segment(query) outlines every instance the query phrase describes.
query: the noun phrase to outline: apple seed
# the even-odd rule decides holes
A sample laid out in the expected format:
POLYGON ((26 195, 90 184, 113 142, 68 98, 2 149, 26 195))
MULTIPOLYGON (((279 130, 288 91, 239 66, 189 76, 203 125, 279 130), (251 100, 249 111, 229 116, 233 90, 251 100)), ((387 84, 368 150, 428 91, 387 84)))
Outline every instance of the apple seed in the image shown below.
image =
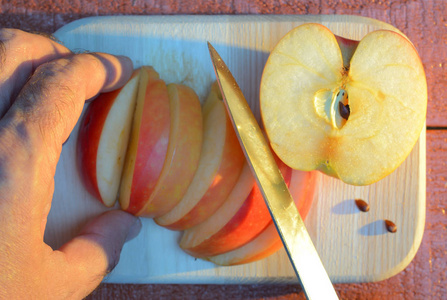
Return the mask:
POLYGON ((390 233, 395 233, 397 231, 397 227, 393 222, 389 220, 385 220, 385 224, 387 231, 392 232, 390 233))
POLYGON ((361 199, 355 199, 355 203, 357 207, 358 207, 360 211, 364 212, 368 212, 370 208, 369 204, 363 200, 361 199))
POLYGON ((346 90, 340 88, 334 94, 333 98, 331 102, 331 116, 332 126, 335 128, 341 129, 344 125, 349 116, 350 112, 348 105, 348 94, 346 90))
POLYGON ((341 102, 339 102, 339 110, 340 114, 343 119, 348 120, 350 113, 350 109, 348 104, 346 105, 345 105, 341 102))

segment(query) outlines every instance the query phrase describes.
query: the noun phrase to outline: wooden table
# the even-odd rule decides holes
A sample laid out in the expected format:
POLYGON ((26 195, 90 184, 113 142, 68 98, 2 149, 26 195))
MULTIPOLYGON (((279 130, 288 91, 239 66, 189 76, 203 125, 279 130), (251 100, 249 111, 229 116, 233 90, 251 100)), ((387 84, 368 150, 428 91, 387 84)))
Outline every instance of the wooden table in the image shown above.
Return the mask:
MULTIPOLYGON (((153 14, 344 14, 359 15, 374 18, 391 24, 405 33, 415 45, 421 56, 426 72, 429 96, 427 120, 427 203, 425 233, 419 250, 414 259, 403 272, 387 280, 373 283, 335 285, 341 299, 445 299, 447 280, 447 220, 446 216, 447 192, 447 101, 443 101, 447 94, 447 5, 444 0, 352 1, 348 0, 332 1, 323 1, 299 0, 295 1, 255 0, 176 1, 170 0, 147 1, 139 0, 94 1, 90 3, 86 1, 55 0, 41 1, 26 1, 14 0, 0 3, 0 26, 5 27, 13 27, 32 31, 53 32, 69 22, 87 16, 126 14, 142 15, 153 14)), ((103 284, 88 298, 95 299, 135 299, 146 298, 189 299, 257 299, 261 298, 278 299, 305 299, 302 290, 294 285, 133 285, 103 284)))

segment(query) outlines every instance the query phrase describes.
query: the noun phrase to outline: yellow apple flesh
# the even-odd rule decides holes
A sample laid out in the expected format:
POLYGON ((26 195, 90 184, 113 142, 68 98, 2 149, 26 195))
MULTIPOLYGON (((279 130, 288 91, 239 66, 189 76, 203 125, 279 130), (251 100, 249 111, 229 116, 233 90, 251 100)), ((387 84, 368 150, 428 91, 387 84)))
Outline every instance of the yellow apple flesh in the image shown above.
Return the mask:
POLYGON ((120 187, 119 201, 122 209, 134 214, 141 210, 154 189, 164 163, 167 151, 169 136, 170 117, 168 92, 165 83, 160 79, 158 74, 152 67, 142 67, 140 71, 140 78, 136 102, 136 106, 133 118, 132 129, 127 149, 120 187), (146 119, 150 117, 150 121, 146 119))
POLYGON ((316 169, 354 185, 365 185, 373 183, 392 173, 406 158, 417 141, 424 126, 427 106, 427 88, 424 70, 416 50, 407 38, 395 32, 384 30, 375 31, 368 34, 357 44, 336 37, 325 27, 319 24, 304 24, 294 29, 281 39, 271 53, 263 71, 260 90, 260 100, 262 120, 272 147, 276 153, 286 164, 295 169, 308 171, 316 169))
POLYGON ((89 106, 81 123, 78 137, 77 148, 77 158, 83 180, 85 185, 92 195, 108 207, 112 207, 116 202, 123 164, 131 129, 132 121, 139 78, 139 71, 135 71, 132 77, 125 86, 115 91, 101 94, 89 106))
MULTIPOLYGON (((180 247, 186 252, 191 255, 199 258, 212 256, 231 251, 245 244, 256 237, 272 220, 261 191, 255 182, 249 166, 247 162, 244 168, 237 183, 228 197, 220 208, 207 219, 199 224, 187 230, 185 230, 179 243, 180 247), (247 193, 247 187, 252 189, 247 193)), ((278 159, 277 163, 287 185, 290 183, 292 170, 278 159)))
MULTIPOLYGON (((198 166, 200 157, 203 135, 201 106, 197 95, 192 89, 184 85, 176 84, 169 84, 167 87, 169 97, 171 122, 167 152, 162 171, 150 196, 144 200, 146 204, 136 215, 153 218, 166 214, 169 211, 181 200, 193 178, 198 166)), ((148 116, 148 121, 152 118, 148 116)))
MULTIPOLYGON (((229 266, 230 265, 237 265, 256 261, 267 257, 276 252, 283 247, 283 245, 279 236, 275 225, 271 219, 267 226, 254 238, 238 248, 216 255, 203 258, 205 259, 219 265, 229 266)), ((293 198, 302 219, 305 219, 310 209, 313 199, 318 178, 316 172, 306 172, 295 170, 293 170, 290 181, 289 190, 293 198)))
POLYGON ((225 106, 216 90, 212 90, 202 110, 204 119, 203 124, 204 131, 202 148, 198 168, 185 194, 178 204, 172 208, 169 212, 155 219, 156 223, 172 230, 185 230, 202 222, 215 212, 222 204, 230 193, 236 183, 244 165, 245 158, 230 120, 226 112, 225 106))

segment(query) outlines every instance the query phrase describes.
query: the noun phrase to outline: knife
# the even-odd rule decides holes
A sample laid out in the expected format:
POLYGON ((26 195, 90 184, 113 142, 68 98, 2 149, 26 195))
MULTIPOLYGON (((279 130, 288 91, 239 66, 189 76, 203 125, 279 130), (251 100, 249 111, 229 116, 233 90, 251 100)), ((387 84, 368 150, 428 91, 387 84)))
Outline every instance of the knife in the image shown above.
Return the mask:
POLYGON ((258 184, 289 258, 307 299, 339 299, 314 246, 287 186, 270 150, 269 146, 242 92, 227 66, 212 45, 208 41, 208 46, 216 77, 228 112, 245 155, 258 184))

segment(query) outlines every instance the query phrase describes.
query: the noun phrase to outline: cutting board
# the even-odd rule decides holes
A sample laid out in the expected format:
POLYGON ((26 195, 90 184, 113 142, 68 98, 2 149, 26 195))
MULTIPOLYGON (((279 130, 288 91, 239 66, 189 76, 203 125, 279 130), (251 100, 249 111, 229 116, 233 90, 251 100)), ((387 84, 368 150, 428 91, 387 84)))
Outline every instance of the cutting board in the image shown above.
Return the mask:
MULTIPOLYGON (((279 39, 294 27, 306 22, 322 23, 336 34, 347 38, 360 39, 371 30, 383 29, 398 30, 385 23, 363 17, 321 15, 317 16, 120 16, 87 18, 70 23, 56 32, 55 36, 73 51, 100 51, 129 56, 137 67, 152 64, 166 82, 184 83, 194 88, 203 102, 215 77, 208 53, 206 41, 210 41, 228 64, 255 113, 259 116, 258 89, 263 68, 270 51, 279 39)), ((335 179, 321 175, 312 207, 306 221, 307 228, 326 269, 334 283, 376 281, 388 278, 404 269, 414 257, 422 238, 425 218, 425 130, 409 157, 396 171, 376 184, 364 187, 349 186, 335 179), (353 202, 358 197, 370 203, 370 211, 366 213, 360 211, 353 202), (385 218, 393 221, 398 228, 394 234, 387 231, 384 222, 385 218)), ((143 219, 143 228, 138 237, 124 246, 119 264, 106 278, 105 282, 124 283, 210 283, 214 284, 243 283, 292 283, 297 281, 284 250, 258 262, 232 267, 219 267, 207 262, 195 259, 182 252, 177 244, 180 234, 158 227, 151 219, 143 219)), ((64 146, 56 172, 54 197, 45 236, 45 241, 55 248, 72 238, 86 222, 106 209, 83 188, 75 163, 75 147, 78 129, 77 125, 69 141, 64 146)))

